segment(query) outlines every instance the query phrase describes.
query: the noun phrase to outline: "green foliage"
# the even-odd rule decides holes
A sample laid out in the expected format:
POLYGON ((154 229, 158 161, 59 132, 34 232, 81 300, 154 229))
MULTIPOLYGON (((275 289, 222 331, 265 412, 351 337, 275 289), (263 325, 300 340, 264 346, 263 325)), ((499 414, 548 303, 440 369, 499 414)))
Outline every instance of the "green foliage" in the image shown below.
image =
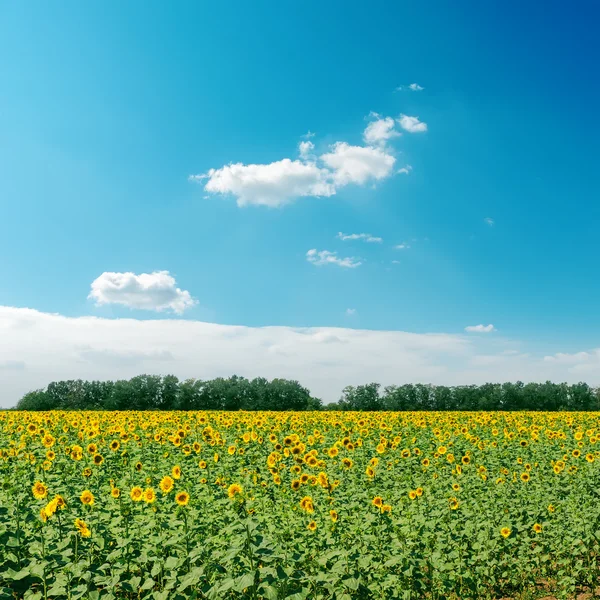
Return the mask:
POLYGON ((296 381, 281 379, 267 380, 261 377, 251 380, 236 376, 205 381, 193 379, 180 382, 176 376, 140 375, 128 380, 121 380, 114 382, 71 380, 50 383, 46 389, 29 392, 17 404, 17 410, 43 411, 52 410, 244 410, 300 411, 321 409, 321 401, 311 396, 310 392, 296 381))

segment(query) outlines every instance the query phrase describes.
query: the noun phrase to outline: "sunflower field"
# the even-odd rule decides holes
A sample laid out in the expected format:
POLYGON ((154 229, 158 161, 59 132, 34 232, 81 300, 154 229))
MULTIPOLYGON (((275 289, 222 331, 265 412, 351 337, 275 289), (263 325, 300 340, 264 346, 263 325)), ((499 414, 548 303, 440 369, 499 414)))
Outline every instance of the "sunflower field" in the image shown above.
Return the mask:
POLYGON ((594 597, 600 582, 600 413, 561 412, 87 412, 0 412, 0 598, 50 599, 274 599, 551 598, 594 597))

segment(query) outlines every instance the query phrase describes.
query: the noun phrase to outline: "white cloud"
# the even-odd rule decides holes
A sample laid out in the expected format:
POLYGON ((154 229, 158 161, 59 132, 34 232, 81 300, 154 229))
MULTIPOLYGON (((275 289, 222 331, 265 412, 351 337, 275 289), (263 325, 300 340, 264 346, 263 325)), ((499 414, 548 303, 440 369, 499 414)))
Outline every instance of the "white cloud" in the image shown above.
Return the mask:
POLYGON ((495 222, 494 219, 490 218, 491 217, 488 217, 484 218, 484 221, 487 225, 492 226, 496 223, 495 222))
POLYGON ((392 262, 391 260, 392 264, 401 264, 401 261, 397 260, 392 260, 392 262))
POLYGON ((335 195, 340 187, 350 184, 362 185, 386 178, 393 174, 393 167, 396 160, 385 143, 402 134, 394 129, 395 123, 391 117, 381 118, 375 113, 370 114, 377 119, 368 125, 363 134, 368 146, 354 146, 344 142, 336 142, 330 146, 329 151, 318 157, 313 154, 316 145, 309 139, 315 135, 309 131, 298 145, 300 158, 296 160, 287 158, 264 164, 231 163, 218 168, 212 168, 205 173, 189 176, 187 180, 202 184, 206 193, 235 196, 238 206, 257 205, 280 207, 300 197, 329 197, 335 195))
POLYGON ((370 147, 352 146, 344 142, 338 142, 331 146, 331 152, 322 155, 321 160, 330 168, 334 170, 333 178, 336 184, 341 186, 351 183, 362 185, 371 180, 382 180, 391 174, 396 159, 383 149, 370 147))
POLYGON ((402 114, 398 120, 399 125, 405 130, 411 133, 416 133, 423 132, 427 131, 427 124, 420 121, 418 117, 414 116, 409 116, 402 114))
POLYGON ((384 240, 380 237, 375 237, 368 233, 350 234, 344 234, 338 231, 337 238, 343 241, 363 240, 369 243, 380 243, 384 240))
POLYGON ((356 315, 357 312, 355 308, 347 308, 346 311, 346 315, 348 316, 352 316, 356 315))
POLYGON ((26 368, 26 364, 22 361, 8 360, 0 361, 0 371, 17 370, 22 370, 26 368))
POLYGON ((361 265, 363 262, 353 257, 348 257, 342 258, 338 257, 336 252, 331 252, 326 250, 318 251, 315 249, 311 249, 306 253, 306 257, 309 262, 317 266, 329 265, 331 264, 347 268, 355 268, 361 265))
POLYGON ((302 135, 301 137, 305 139, 309 139, 317 135, 309 130, 306 134, 302 135))
POLYGON ((182 379, 193 377, 208 379, 235 374, 251 378, 259 376, 296 379, 326 401, 337 400, 344 386, 376 381, 384 385, 424 382, 442 385, 459 385, 511 381, 550 381, 576 383, 584 377, 592 385, 600 383, 600 349, 574 354, 553 354, 559 361, 545 360, 524 353, 496 358, 496 336, 473 336, 438 333, 421 334, 399 331, 380 331, 345 328, 243 327, 176 319, 108 319, 92 317, 74 318, 27 309, 0 306, 0 365, 5 365, 0 382, 0 406, 11 407, 24 393, 62 379, 114 380, 132 377, 141 373, 156 374, 173 374, 182 379), (564 361, 567 356, 583 358, 583 362, 564 361))
POLYGON ((572 354, 564 353, 558 353, 553 355, 545 356, 544 361, 552 363, 557 363, 571 365, 587 362, 598 358, 598 350, 593 353, 585 352, 580 352, 572 354))
MULTIPOLYGON (((401 135, 401 133, 395 130, 395 122, 393 118, 389 117, 377 118, 376 120, 369 123, 364 131, 363 136, 364 140, 367 144, 372 146, 385 145, 388 141, 401 135)), ((373 115, 379 117, 375 112, 373 115)))
POLYGON ((410 245, 408 243, 404 242, 394 246, 394 249, 400 250, 405 249, 409 249, 410 247, 410 245))
POLYGON ((298 197, 327 197, 335 194, 336 190, 331 180, 330 172, 311 163, 286 158, 279 161, 267 164, 231 164, 218 169, 210 169, 206 176, 192 176, 193 180, 205 178, 209 179, 204 188, 207 192, 232 195, 236 197, 238 206, 257 205, 276 207, 283 205, 298 197))
POLYGON ((479 324, 479 325, 465 327, 465 331, 468 332, 473 333, 488 333, 496 331, 496 330, 492 324, 489 324, 485 326, 483 324, 479 324))
POLYGON ((413 169, 414 168, 410 165, 408 164, 398 170, 397 173, 400 174, 409 174, 413 169))
POLYGON ((303 160, 307 160, 312 158, 312 151, 315 147, 313 143, 309 141, 301 141, 299 144, 299 150, 300 156, 303 160))
POLYGON ((410 90, 415 91, 421 91, 425 89, 425 88, 416 83, 412 83, 408 86, 410 90))
POLYGON ((117 304, 136 309, 158 311, 171 310, 179 315, 198 302, 190 296, 190 292, 179 289, 174 278, 166 271, 157 271, 152 273, 144 273, 137 275, 130 272, 123 273, 105 272, 92 282, 91 291, 88 298, 95 300, 96 305, 117 304))

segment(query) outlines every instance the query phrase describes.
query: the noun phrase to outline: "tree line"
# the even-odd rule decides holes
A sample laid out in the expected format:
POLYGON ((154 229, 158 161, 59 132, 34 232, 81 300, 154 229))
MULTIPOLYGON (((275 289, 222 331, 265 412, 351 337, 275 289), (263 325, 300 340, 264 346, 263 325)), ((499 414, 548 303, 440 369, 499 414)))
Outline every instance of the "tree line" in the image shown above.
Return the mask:
POLYGON ((107 381, 93 381, 73 380, 52 382, 44 389, 35 390, 24 395, 16 406, 17 410, 241 410, 297 411, 320 410, 369 411, 410 411, 415 410, 438 411, 495 410, 593 411, 600 410, 600 388, 593 388, 585 383, 572 384, 560 383, 512 383, 457 386, 438 386, 427 384, 392 385, 383 388, 377 383, 345 387, 338 402, 324 404, 296 380, 255 378, 251 380, 237 376, 209 380, 191 379, 180 381, 176 376, 140 375, 129 380, 107 381))

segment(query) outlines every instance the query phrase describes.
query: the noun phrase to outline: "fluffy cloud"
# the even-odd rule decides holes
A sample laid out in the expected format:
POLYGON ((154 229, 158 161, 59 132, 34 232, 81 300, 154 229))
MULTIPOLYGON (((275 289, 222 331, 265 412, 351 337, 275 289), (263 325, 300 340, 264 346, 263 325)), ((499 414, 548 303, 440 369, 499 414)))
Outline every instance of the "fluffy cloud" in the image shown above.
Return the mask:
POLYGON ((353 146, 343 142, 338 142, 331 147, 331 152, 321 155, 321 160, 334 171, 333 176, 335 183, 340 186, 352 183, 362 185, 371 180, 380 180, 389 176, 392 172, 396 158, 383 149, 366 146, 353 146))
POLYGON ((400 127, 410 133, 416 133, 423 132, 427 131, 427 124, 420 121, 418 117, 413 116, 409 116, 402 114, 398 120, 400 127))
POLYGON ((444 385, 480 384, 490 381, 564 381, 576 383, 584 376, 591 385, 600 383, 600 349, 574 355, 555 354, 556 361, 533 357, 525 353, 506 354, 507 340, 501 345, 495 336, 470 336, 439 333, 421 334, 398 331, 376 331, 343 328, 240 327, 176 319, 163 320, 109 319, 90 317, 73 318, 26 309, 0 306, 0 365, 13 365, 2 370, 1 407, 13 406, 21 395, 32 389, 44 387, 51 381, 77 378, 100 380, 129 378, 141 373, 156 374, 172 373, 182 379, 193 377, 208 378, 238 374, 250 378, 259 376, 296 379, 326 401, 337 400, 344 386, 376 381, 384 385, 423 382, 444 385), (581 358, 589 355, 589 359, 573 363, 564 357, 571 356, 581 358))
POLYGON ((411 91, 421 91, 425 88, 416 83, 412 83, 408 86, 411 91))
POLYGON ((353 257, 348 257, 342 258, 338 257, 336 252, 331 252, 326 250, 318 251, 315 249, 311 249, 306 253, 306 257, 309 262, 317 266, 331 265, 331 264, 347 268, 355 268, 361 265, 363 263, 353 257))
POLYGON ((281 206, 298 197, 327 197, 335 194, 336 190, 331 180, 331 175, 328 170, 319 167, 313 163, 285 158, 279 161, 267 164, 231 164, 218 169, 210 169, 206 176, 192 176, 191 178, 197 180, 207 179, 204 189, 208 192, 222 194, 230 194, 236 197, 238 206, 255 205, 263 205, 273 207, 281 206))
POLYGON ((315 147, 313 143, 309 141, 302 141, 298 144, 300 157, 304 160, 308 160, 312 158, 312 154, 311 154, 315 147))
POLYGON ((496 330, 492 324, 488 324, 487 326, 482 325, 484 324, 480 324, 478 325, 465 327, 465 331, 467 332, 474 333, 488 333, 496 331, 496 330))
POLYGON ((484 221, 487 225, 492 226, 496 223, 495 222, 494 219, 490 218, 491 217, 488 217, 484 218, 484 221))
POLYGON ((395 130, 395 121, 390 117, 381 118, 375 113, 371 113, 377 119, 369 123, 363 134, 367 146, 356 146, 343 142, 337 142, 319 157, 313 154, 316 145, 308 139, 314 135, 309 132, 298 145, 299 159, 284 159, 265 164, 253 164, 235 163, 212 169, 203 174, 189 176, 188 180, 203 184, 207 193, 235 196, 238 206, 257 205, 278 207, 300 197, 327 197, 335 195, 339 188, 349 184, 364 185, 370 181, 384 179, 393 174, 393 167, 396 161, 386 143, 401 134, 395 130))
POLYGON ((149 274, 144 273, 137 275, 130 272, 123 273, 105 272, 92 282, 91 291, 88 298, 94 300, 98 306, 110 304, 117 304, 136 309, 159 311, 171 310, 179 315, 197 303, 188 292, 177 288, 175 279, 166 271, 157 271, 149 274))
POLYGON ((363 240, 370 243, 380 243, 384 240, 380 237, 376 237, 371 235, 367 233, 351 234, 344 234, 338 231, 337 238, 343 241, 363 240))
MULTIPOLYGON (((363 136, 364 141, 369 145, 377 146, 378 145, 383 145, 392 139, 401 135, 398 131, 395 130, 395 122, 393 118, 389 117, 378 118, 374 121, 370 122, 364 131, 363 136)), ((380 117, 376 114, 373 114, 373 116, 380 117)))
POLYGON ((405 249, 409 249, 410 247, 410 245, 408 243, 404 242, 394 246, 394 249, 400 250, 405 249))
POLYGON ((398 170, 397 173, 400 174, 409 174, 413 169, 414 168, 410 165, 408 164, 398 170))

